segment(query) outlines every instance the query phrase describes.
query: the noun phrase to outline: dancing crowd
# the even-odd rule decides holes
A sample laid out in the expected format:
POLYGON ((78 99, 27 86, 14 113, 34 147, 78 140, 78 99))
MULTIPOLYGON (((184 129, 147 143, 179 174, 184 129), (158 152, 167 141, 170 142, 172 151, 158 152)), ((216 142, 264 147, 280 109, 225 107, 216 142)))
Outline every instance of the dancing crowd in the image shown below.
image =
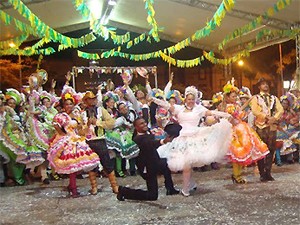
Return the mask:
POLYGON ((29 77, 29 86, 19 91, 11 88, 0 93, 0 186, 29 185, 38 180, 45 185, 55 180, 69 177, 69 184, 66 188, 72 198, 80 196, 75 179, 83 175, 88 176, 91 185, 90 194, 95 195, 99 192, 97 181, 99 174, 108 178, 113 193, 117 194, 117 199, 156 200, 158 196, 157 176, 161 174, 165 178, 166 195, 182 194, 187 197, 198 187, 192 176, 193 171, 208 165, 218 166, 228 164, 232 167, 232 182, 236 184, 248 183, 242 173, 245 166, 257 166, 260 176, 260 182, 274 181, 271 171, 274 163, 278 166, 288 163, 300 163, 299 155, 300 133, 299 129, 300 109, 300 89, 292 88, 279 98, 271 94, 269 81, 261 77, 256 83, 259 93, 252 95, 248 87, 237 88, 233 79, 227 82, 222 91, 214 94, 211 100, 202 100, 202 93, 193 86, 186 87, 184 93, 172 89, 173 75, 164 89, 152 88, 145 75, 145 86, 130 87, 131 77, 128 71, 122 76, 124 85, 116 88, 111 80, 106 81, 106 86, 100 85, 96 93, 89 91, 82 93, 77 92, 69 85, 71 74, 66 74, 66 82, 58 97, 55 93, 56 82, 52 81, 50 91, 43 90, 43 85, 47 82, 48 76, 46 70, 39 70, 29 77), (146 181, 147 190, 119 186, 116 177, 122 178, 139 175, 146 181), (182 187, 180 191, 174 188, 172 177, 173 172, 182 173, 182 187))

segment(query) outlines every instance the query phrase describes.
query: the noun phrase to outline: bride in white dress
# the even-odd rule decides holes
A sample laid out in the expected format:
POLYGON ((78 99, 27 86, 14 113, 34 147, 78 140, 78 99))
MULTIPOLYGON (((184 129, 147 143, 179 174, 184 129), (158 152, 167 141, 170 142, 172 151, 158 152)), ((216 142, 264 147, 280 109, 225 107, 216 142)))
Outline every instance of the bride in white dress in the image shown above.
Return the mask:
POLYGON ((199 122, 202 117, 215 115, 219 117, 230 117, 230 115, 226 113, 215 111, 210 111, 200 104, 196 104, 196 100, 198 93, 197 89, 191 86, 186 88, 185 93, 185 105, 177 105, 171 106, 166 102, 160 100, 154 99, 155 103, 169 109, 170 112, 177 117, 179 123, 182 127, 179 137, 176 138, 171 142, 158 148, 158 152, 161 158, 167 158, 169 168, 173 171, 183 171, 183 187, 181 192, 185 196, 189 196, 192 189, 196 189, 197 185, 191 178, 192 168, 207 165, 213 162, 224 162, 231 139, 231 123, 226 119, 220 119, 220 121, 211 126, 203 126, 199 127, 199 122))

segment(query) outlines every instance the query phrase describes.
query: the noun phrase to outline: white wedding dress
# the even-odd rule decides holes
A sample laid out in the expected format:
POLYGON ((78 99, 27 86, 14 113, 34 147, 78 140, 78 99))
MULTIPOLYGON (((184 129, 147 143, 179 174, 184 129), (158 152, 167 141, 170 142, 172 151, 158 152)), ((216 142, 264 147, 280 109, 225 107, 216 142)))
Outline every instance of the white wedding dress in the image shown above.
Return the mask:
POLYGON ((175 138, 173 141, 161 146, 157 150, 161 158, 167 158, 169 168, 173 171, 179 171, 194 167, 199 167, 204 165, 208 165, 213 162, 226 162, 226 156, 232 137, 231 138, 232 128, 231 123, 229 123, 227 119, 222 119, 217 123, 211 126, 199 127, 198 125, 200 118, 204 116, 207 109, 201 105, 197 105, 190 111, 186 111, 185 107, 176 105, 174 113, 177 117, 179 123, 182 127, 179 137, 175 138))

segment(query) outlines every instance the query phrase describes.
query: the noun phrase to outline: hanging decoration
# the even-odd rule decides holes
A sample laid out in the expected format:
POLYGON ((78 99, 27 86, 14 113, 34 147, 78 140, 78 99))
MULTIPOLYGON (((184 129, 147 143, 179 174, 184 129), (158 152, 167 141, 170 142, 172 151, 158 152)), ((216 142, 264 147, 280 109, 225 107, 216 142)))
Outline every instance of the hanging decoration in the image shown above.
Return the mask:
POLYGON ((89 18, 90 20, 90 29, 97 34, 101 35, 106 41, 110 36, 114 43, 114 44, 118 44, 118 45, 127 43, 127 49, 128 49, 134 45, 136 45, 145 40, 146 34, 147 33, 143 33, 137 37, 132 40, 129 39, 131 39, 131 35, 128 31, 126 34, 122 35, 116 35, 116 33, 102 25, 97 20, 88 7, 85 3, 85 0, 73 0, 73 3, 77 11, 79 11, 82 16, 87 19, 89 18))
MULTIPOLYGON (((61 43, 58 50, 59 51, 69 48, 75 48, 82 47, 96 40, 96 38, 92 32, 83 36, 79 38, 71 38, 59 33, 44 23, 36 16, 35 16, 23 2, 18 0, 8 0, 17 11, 25 18, 30 22, 31 26, 25 25, 24 27, 24 23, 19 23, 21 30, 24 32, 33 28, 35 35, 36 36, 44 37, 44 36, 52 41, 61 43)), ((98 29, 94 31, 96 35, 103 37, 106 41, 110 36, 115 44, 122 44, 128 42, 130 39, 130 33, 128 32, 123 35, 117 35, 113 28, 109 29, 101 25, 98 29)), ((3 13, 1 16, 2 20, 6 21, 5 24, 10 24, 11 18, 8 14, 3 13)))
POLYGON ((291 0, 278 0, 276 4, 271 8, 270 8, 265 12, 261 15, 259 16, 255 19, 244 26, 235 30, 230 34, 226 36, 222 42, 218 45, 219 50, 223 50, 225 45, 236 38, 241 36, 252 31, 257 28, 257 27, 262 25, 263 21, 268 18, 271 17, 277 12, 286 8, 291 2, 291 0))
POLYGON ((201 39, 210 35, 211 32, 221 25, 221 23, 225 16, 227 12, 231 10, 234 6, 235 4, 235 0, 223 0, 222 2, 215 13, 212 19, 207 23, 205 27, 195 32, 191 37, 187 38, 180 42, 172 46, 167 48, 168 54, 173 54, 177 52, 186 47, 190 46, 193 41, 196 41, 201 39))
POLYGON ((38 55, 42 54, 45 55, 49 55, 55 53, 55 50, 51 47, 50 47, 43 49, 34 49, 30 47, 29 48, 25 48, 21 50, 22 49, 12 48, 4 50, 0 50, 0 55, 16 55, 27 56, 38 55))
POLYGON ((240 58, 244 57, 248 57, 250 56, 250 52, 248 50, 244 50, 231 57, 222 59, 219 59, 215 57, 214 52, 210 51, 210 52, 203 51, 203 54, 205 58, 209 61, 214 64, 218 64, 227 65, 234 62, 238 61, 240 58))
MULTIPOLYGON (((100 58, 119 57, 126 58, 131 60, 138 61, 146 60, 152 58, 157 58, 161 56, 160 52, 168 52, 169 54, 173 54, 177 52, 186 47, 190 46, 192 41, 198 40, 207 36, 209 36, 212 31, 218 26, 220 26, 222 19, 226 16, 226 11, 230 11, 234 6, 236 0, 223 0, 221 4, 211 20, 207 24, 205 27, 197 31, 190 37, 176 44, 165 49, 150 53, 140 54, 131 54, 120 52, 121 47, 119 46, 117 50, 115 48, 111 50, 102 53, 100 58)), ((163 60, 170 62, 174 65, 175 61, 171 59, 164 53, 163 60)), ((85 53, 84 57, 92 57, 86 54, 85 53)), ((85 58, 88 59, 90 58, 85 58)), ((182 61, 181 64, 182 66, 182 61)))
POLYGON ((40 68, 40 65, 42 61, 43 57, 42 53, 41 55, 40 53, 38 60, 37 66, 37 70, 41 69, 40 68))
MULTIPOLYGON (((198 30, 191 36, 167 48, 153 52, 141 54, 131 54, 123 52, 121 45, 126 44, 126 48, 128 49, 142 41, 146 40, 151 43, 151 36, 155 41, 159 41, 159 37, 158 32, 162 30, 158 26, 154 17, 155 13, 153 6, 154 0, 144 0, 148 14, 147 21, 152 28, 148 36, 145 32, 132 40, 129 32, 123 35, 116 35, 116 28, 108 28, 100 24, 99 20, 92 14, 84 0, 72 0, 77 11, 85 18, 89 18, 92 32, 77 38, 68 37, 59 33, 44 23, 26 7, 22 1, 18 0, 8 0, 19 13, 31 23, 29 25, 14 18, 0 10, 0 19, 7 25, 15 25, 16 29, 22 32, 21 36, 9 40, 0 42, 0 55, 24 55, 28 56, 38 54, 49 55, 56 51, 52 48, 39 49, 44 45, 52 41, 60 43, 58 47, 58 52, 68 48, 77 48, 82 47, 94 41, 99 36, 105 40, 112 39, 115 45, 120 45, 113 49, 100 53, 102 54, 93 53, 89 53, 77 50, 78 56, 84 58, 92 60, 98 60, 102 58, 116 57, 120 57, 135 61, 143 61, 154 58, 160 58, 166 62, 175 66, 184 68, 198 66, 205 59, 218 64, 226 65, 236 61, 243 57, 249 56, 251 49, 257 45, 259 40, 270 37, 286 37, 293 38, 300 33, 300 29, 282 30, 273 30, 265 29, 260 31, 256 36, 256 40, 245 45, 243 50, 228 58, 216 58, 214 52, 203 52, 203 56, 188 60, 178 60, 169 56, 191 45, 192 42, 208 36, 220 25, 227 12, 231 10, 235 4, 235 0, 223 0, 211 19, 204 28, 198 30), (30 34, 41 39, 33 45, 24 49, 18 49, 21 44, 26 40, 30 34), (13 42, 15 47, 9 46, 13 42)), ((232 40, 248 32, 252 31, 262 24, 264 19, 271 17, 277 12, 287 7, 291 2, 291 0, 278 0, 274 6, 245 26, 236 30, 225 38, 219 45, 219 49, 223 49, 226 44, 232 40)))
POLYGON ((148 15, 147 17, 147 21, 152 28, 149 32, 149 35, 153 37, 153 39, 157 42, 161 41, 160 40, 158 32, 164 31, 163 30, 163 28, 159 28, 156 21, 154 17, 155 15, 155 11, 153 6, 154 0, 144 0, 145 4, 145 9, 147 9, 148 15))
POLYGON ((78 56, 82 58, 93 60, 99 60, 100 58, 98 54, 94 53, 88 53, 77 50, 78 56))
MULTIPOLYGON (((183 68, 188 68, 196 66, 201 65, 201 62, 205 60, 205 58, 214 64, 218 64, 227 65, 237 61, 243 57, 249 57, 250 53, 250 50, 254 48, 261 39, 264 38, 273 36, 280 37, 294 37, 300 33, 300 29, 286 30, 273 30, 265 29, 257 33, 256 40, 248 43, 245 47, 245 49, 235 54, 234 56, 222 59, 216 58, 214 52, 210 51, 209 53, 205 51, 203 52, 203 56, 188 60, 177 60, 164 53, 163 51, 159 51, 145 54, 134 54, 122 53, 117 51, 113 52, 109 55, 101 54, 101 58, 108 58, 113 56, 117 56, 125 58, 136 61, 142 61, 147 60, 151 58, 160 58, 166 62, 178 67, 183 68)), ((94 59, 93 54, 89 53, 85 53, 83 58, 90 59, 94 59)), ((99 57, 98 53, 96 57, 99 57)), ((80 56, 80 53, 77 54, 80 56)))
POLYGON ((91 17, 91 13, 88 7, 85 3, 85 0, 72 0, 73 3, 76 9, 85 19, 89 19, 91 17))
POLYGON ((12 47, 11 44, 12 42, 14 45, 14 47, 19 47, 28 37, 28 35, 26 34, 22 34, 24 35, 21 35, 15 38, 8 40, 4 41, 0 41, 0 49, 8 49, 12 47))
POLYGON ((91 33, 87 34, 79 38, 71 38, 59 33, 44 23, 34 14, 30 11, 30 10, 22 1, 18 0, 8 0, 8 2, 12 4, 13 8, 18 11, 20 15, 21 15, 29 21, 31 26, 38 35, 41 36, 51 39, 51 41, 62 43, 61 44, 62 47, 59 48, 59 51, 63 49, 70 48, 76 48, 81 47, 95 40, 97 38, 91 33))
POLYGON ((89 19, 90 21, 90 28, 93 32, 99 36, 101 36, 106 42, 109 38, 113 40, 114 44, 122 44, 127 43, 130 39, 130 32, 127 32, 123 35, 117 35, 115 31, 115 28, 108 28, 100 23, 100 20, 96 18, 90 10, 88 6, 86 5, 85 0, 73 0, 73 2, 74 6, 79 13, 84 17, 82 18, 89 19))
MULTIPOLYGON (((70 38, 58 33, 38 19, 21 1, 17 0, 8 0, 19 13, 23 16, 30 21, 31 25, 37 33, 41 36, 45 34, 47 39, 50 39, 55 42, 60 42, 61 44, 58 49, 58 51, 71 47, 76 48, 81 47, 86 44, 87 44, 96 39, 92 33, 88 34, 83 37, 79 38, 70 38)), ((234 4, 234 0, 223 0, 219 8, 211 21, 206 27, 210 27, 214 28, 217 26, 211 26, 214 24, 220 25, 220 21, 225 14, 221 12, 225 9, 230 10, 234 4)), ((171 55, 177 51, 178 51, 187 46, 191 43, 190 39, 186 39, 172 47, 167 48, 171 55)), ((144 60, 150 57, 149 53, 144 56, 144 54, 129 57, 135 60, 144 60)), ((100 31, 98 29, 97 34, 99 34, 105 38, 108 38, 109 30, 105 29, 100 31)), ((118 54, 113 51, 108 54, 114 56, 127 56, 122 54, 118 54)), ((196 32, 194 36, 196 41, 199 36, 199 32, 196 32)), ((156 56, 160 54, 158 52, 150 54, 156 56)), ((84 1, 80 1, 78 6, 82 5, 84 1)), ((38 44, 39 48, 44 42, 43 41, 38 44)), ((210 33, 205 29, 204 34, 210 33)), ((138 43, 139 39, 135 39, 135 43, 138 43)), ((128 47, 132 46, 129 43, 127 46, 128 47)), ((117 37, 113 34, 112 32, 112 36, 117 37)), ((146 37, 140 36, 144 39, 146 37)), ((122 39, 121 37, 121 43, 123 43, 122 39)), ((7 17, 6 20, 10 20, 7 17)), ((83 7, 85 10, 87 8, 83 7)))
POLYGON ((13 17, 12 17, 6 13, 4 11, 0 10, 0 18, 4 23, 6 25, 13 25, 14 23, 16 29, 20 31, 24 34, 28 34, 32 35, 36 37, 42 37, 42 36, 37 34, 33 29, 32 27, 27 24, 24 23, 19 20, 18 20, 13 17))

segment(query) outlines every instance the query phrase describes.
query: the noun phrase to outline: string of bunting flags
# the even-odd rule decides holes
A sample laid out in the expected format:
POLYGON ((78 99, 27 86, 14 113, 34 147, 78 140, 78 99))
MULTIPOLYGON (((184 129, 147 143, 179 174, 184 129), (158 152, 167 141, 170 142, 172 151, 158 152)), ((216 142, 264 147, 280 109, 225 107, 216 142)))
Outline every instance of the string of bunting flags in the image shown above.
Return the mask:
POLYGON ((132 79, 129 76, 133 74, 137 74, 145 78, 149 74, 157 74, 157 67, 155 66, 146 66, 140 67, 124 66, 120 67, 116 66, 111 67, 109 66, 74 66, 73 68, 72 66, 72 71, 75 76, 76 77, 85 70, 87 70, 92 73, 102 74, 105 73, 105 74, 112 73, 122 74, 125 72, 130 72, 128 73, 127 73, 128 79, 132 79))
MULTIPOLYGON (((57 42, 61 43, 58 48, 58 51, 60 51, 70 47, 76 48, 81 47, 95 40, 97 38, 91 33, 86 35, 79 38, 70 38, 59 33, 49 27, 41 21, 19 0, 8 0, 18 12, 30 22, 35 32, 31 32, 41 36, 43 32, 47 38, 45 40, 57 42)), ((234 5, 234 0, 223 0, 220 6, 214 15, 212 20, 202 29, 197 31, 192 37, 184 40, 180 42, 175 45, 168 48, 168 51, 172 54, 190 45, 192 40, 197 40, 201 37, 204 37, 209 35, 211 31, 210 26, 212 30, 216 28, 216 25, 220 25, 220 21, 224 18, 225 14, 226 14, 224 9, 230 10, 234 5)), ((97 34, 102 36, 106 41, 110 35, 116 39, 122 39, 121 43, 125 43, 130 37, 128 33, 122 36, 121 38, 116 36, 112 31, 108 29, 101 25, 100 29, 97 32, 97 34)), ((127 44, 127 48, 131 47, 133 44, 137 44, 141 41, 145 39, 145 35, 141 34, 139 37, 134 39, 134 42, 130 42, 127 44)), ((11 16, 2 14, 1 18, 6 24, 10 24, 11 16)), ((153 1, 146 1, 146 6, 151 9, 149 14, 153 15, 154 8, 151 6, 153 1)), ((77 7, 81 8, 86 10, 88 8, 83 6, 83 0, 77 3, 77 7)), ((29 27, 20 22, 23 31, 29 27)), ((41 47, 46 41, 41 41, 37 46, 41 47)), ((105 53, 105 55, 109 55, 114 49, 110 51, 105 53)), ((114 41, 115 43, 119 43, 119 41, 114 41)), ((88 14, 87 12, 82 14, 88 14)), ((32 30, 30 26, 29 30, 32 30)))
MULTIPOLYGON (((170 54, 173 54, 191 45, 192 42, 208 36, 209 36, 211 32, 217 28, 217 26, 220 26, 222 21, 226 14, 226 12, 230 11, 234 6, 235 2, 234 0, 223 0, 217 10, 214 14, 211 20, 207 23, 205 27, 198 30, 190 37, 187 38, 171 46, 153 53, 138 54, 132 57, 131 58, 132 54, 129 54, 120 52, 121 47, 120 46, 116 48, 106 51, 101 54, 101 57, 107 58, 112 57, 119 56, 123 58, 133 59, 136 61, 145 60, 153 57, 150 56, 155 56, 152 58, 157 58, 160 54, 159 52, 163 51, 163 52, 167 51, 169 55, 170 54)), ((78 53, 78 56, 83 55, 84 57, 82 58, 90 59, 88 55, 88 53, 84 54, 82 54, 78 53)), ((95 57, 91 55, 90 57, 95 57)), ((128 49, 128 44, 127 47, 128 49)))
MULTIPOLYGON (((245 47, 245 49, 239 52, 232 56, 221 59, 215 57, 215 53, 211 50, 208 54, 205 50, 202 55, 203 56, 188 60, 179 60, 172 57, 166 54, 166 51, 164 52, 160 50, 155 52, 143 54, 134 54, 124 53, 117 51, 113 53, 113 56, 116 56, 136 61, 145 61, 151 58, 160 58, 166 62, 175 66, 182 68, 188 68, 200 65, 202 61, 206 59, 215 64, 219 64, 226 65, 237 61, 243 57, 250 57, 250 52, 262 38, 274 36, 279 37, 294 37, 300 33, 300 29, 286 30, 273 30, 265 29, 261 31, 256 35, 256 40, 248 43, 245 47)), ((91 53, 83 52, 78 50, 78 56, 87 59, 94 60, 98 60, 102 58, 106 58, 108 56, 103 55, 103 52, 100 57, 97 53, 91 53)))
POLYGON ((97 75, 99 79, 101 73, 102 74, 120 74, 121 77, 123 81, 127 81, 128 84, 130 84, 133 78, 133 75, 138 75, 144 78, 145 78, 151 74, 154 76, 155 82, 155 86, 157 89, 157 68, 156 66, 152 66, 136 67, 128 66, 124 67, 124 66, 120 67, 114 66, 116 67, 98 66, 93 65, 91 66, 73 66, 72 68, 73 82, 73 87, 75 87, 75 78, 79 75, 77 74, 81 74, 86 70, 88 71, 91 77, 95 72, 97 75))

